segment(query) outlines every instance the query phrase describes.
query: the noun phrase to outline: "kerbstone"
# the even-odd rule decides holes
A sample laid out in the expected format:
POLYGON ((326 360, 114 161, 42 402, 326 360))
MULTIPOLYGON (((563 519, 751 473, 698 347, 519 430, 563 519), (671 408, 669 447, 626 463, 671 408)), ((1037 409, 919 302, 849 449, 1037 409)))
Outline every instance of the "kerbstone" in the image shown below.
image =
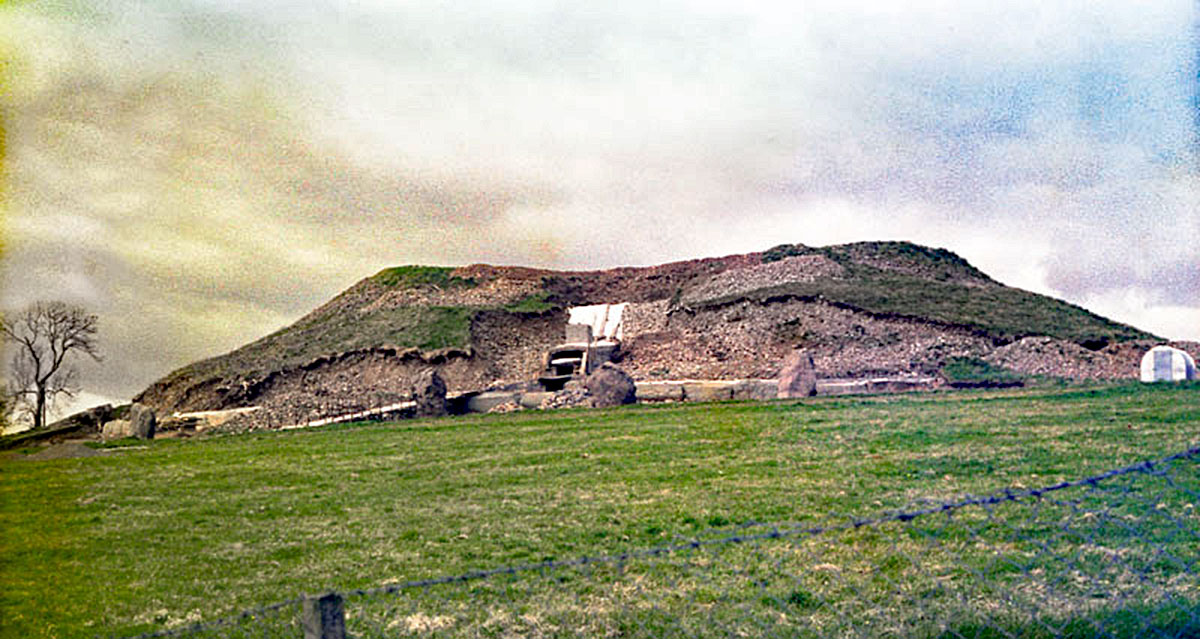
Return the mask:
POLYGON ((112 420, 104 424, 101 431, 101 436, 104 441, 126 438, 131 436, 131 422, 128 420, 112 420))
POLYGON ((595 407, 613 407, 637 402, 636 386, 631 376, 620 368, 610 363, 606 363, 584 379, 584 386, 591 398, 591 404, 595 407))
POLYGON ((788 355, 783 364, 779 377, 777 394, 777 398, 790 398, 807 397, 816 395, 816 378, 815 367, 811 355, 806 351, 798 349, 788 355))

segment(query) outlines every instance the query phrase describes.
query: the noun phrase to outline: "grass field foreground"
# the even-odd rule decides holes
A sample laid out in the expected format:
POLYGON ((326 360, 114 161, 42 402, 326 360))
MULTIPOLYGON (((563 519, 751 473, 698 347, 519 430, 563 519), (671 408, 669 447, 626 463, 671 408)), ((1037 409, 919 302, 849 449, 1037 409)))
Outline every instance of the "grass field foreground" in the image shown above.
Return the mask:
POLYGON ((502 565, 612 553, 665 543, 712 529, 751 522, 830 521, 841 515, 870 515, 923 500, 940 500, 1058 482, 1182 450, 1200 441, 1200 386, 1189 384, 898 395, 779 402, 640 406, 617 410, 533 412, 154 442, 98 457, 43 461, 10 458, 0 462, 0 635, 7 637, 68 637, 143 631, 213 617, 307 593, 358 588, 502 565))

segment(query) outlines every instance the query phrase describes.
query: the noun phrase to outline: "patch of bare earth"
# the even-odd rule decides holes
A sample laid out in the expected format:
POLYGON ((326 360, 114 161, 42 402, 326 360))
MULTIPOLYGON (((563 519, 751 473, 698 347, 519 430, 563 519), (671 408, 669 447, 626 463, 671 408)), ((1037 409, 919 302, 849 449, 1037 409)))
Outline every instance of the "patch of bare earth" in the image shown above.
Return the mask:
POLYGON ((106 452, 89 447, 81 443, 73 442, 65 442, 51 445, 36 452, 20 458, 25 460, 33 461, 89 457, 104 455, 106 452))

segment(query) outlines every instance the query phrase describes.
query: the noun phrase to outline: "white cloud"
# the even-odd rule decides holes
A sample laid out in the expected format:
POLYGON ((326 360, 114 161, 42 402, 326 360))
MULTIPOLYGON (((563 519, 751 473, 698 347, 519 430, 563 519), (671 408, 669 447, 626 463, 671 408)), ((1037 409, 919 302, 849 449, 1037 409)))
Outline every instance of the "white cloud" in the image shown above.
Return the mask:
POLYGON ((1142 291, 1132 288, 1112 290, 1086 297, 1083 303, 1090 309, 1102 315, 1121 322, 1130 324, 1166 339, 1182 339, 1200 341, 1197 329, 1200 325, 1200 307, 1192 305, 1163 304, 1151 299, 1142 291))

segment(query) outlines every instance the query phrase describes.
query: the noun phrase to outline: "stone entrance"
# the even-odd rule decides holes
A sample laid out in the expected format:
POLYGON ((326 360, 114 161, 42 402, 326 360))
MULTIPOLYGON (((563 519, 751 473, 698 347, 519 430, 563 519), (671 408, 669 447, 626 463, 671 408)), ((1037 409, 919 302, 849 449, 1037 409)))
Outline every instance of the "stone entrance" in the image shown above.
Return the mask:
POLYGON ((624 331, 623 318, 627 303, 575 307, 568 309, 569 318, 565 330, 565 341, 549 350, 544 359, 543 370, 537 381, 546 391, 561 391, 570 381, 583 378, 606 362, 612 361, 619 352, 621 339, 624 331))

